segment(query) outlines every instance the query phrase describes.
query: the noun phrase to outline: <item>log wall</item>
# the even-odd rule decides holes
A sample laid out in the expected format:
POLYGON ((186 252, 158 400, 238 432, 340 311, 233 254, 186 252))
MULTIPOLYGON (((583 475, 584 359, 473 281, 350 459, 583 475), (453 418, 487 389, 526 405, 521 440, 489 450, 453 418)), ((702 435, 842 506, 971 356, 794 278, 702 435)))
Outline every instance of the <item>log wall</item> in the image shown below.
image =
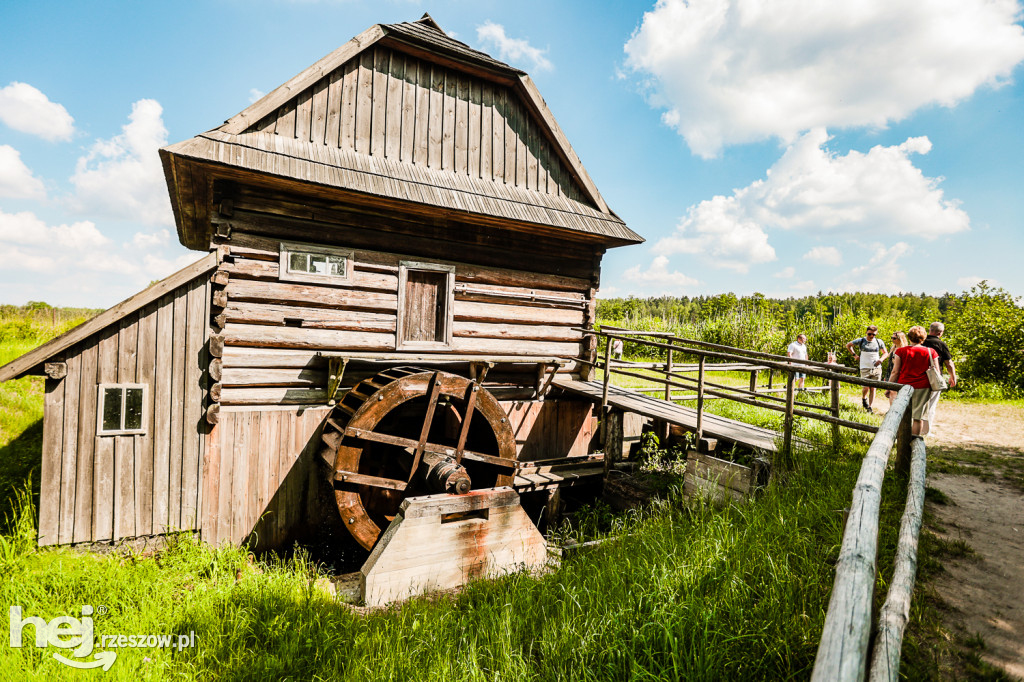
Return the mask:
MULTIPOLYGON (((400 261, 426 259, 365 248, 338 240, 334 243, 354 251, 350 279, 336 284, 285 282, 279 280, 280 238, 247 230, 235 214, 230 238, 222 248, 225 258, 215 276, 214 323, 223 344, 222 371, 214 399, 224 406, 291 405, 325 404, 328 361, 319 353, 396 353, 400 261)), ((455 266, 455 277, 451 347, 428 353, 480 357, 511 356, 576 358, 584 351, 582 334, 574 329, 586 323, 592 314, 590 279, 495 267, 437 258, 427 262, 455 266)), ((536 364, 502 364, 490 371, 485 385, 500 398, 534 398, 539 379, 536 364)), ((380 370, 380 365, 352 363, 345 372, 342 389, 380 370)), ((448 369, 468 375, 467 362, 448 369)), ((561 371, 579 372, 577 364, 571 361, 561 371)), ((411 363, 424 351, 407 351, 411 363)), ((331 243, 321 237, 315 244, 331 243)), ((400 238, 388 243, 405 244, 400 238)))
POLYGON ((46 380, 38 533, 40 545, 104 542, 199 528, 203 497, 200 482, 205 451, 208 345, 210 309, 210 274, 194 279, 68 349, 63 355, 68 371, 64 378, 46 380), (97 436, 98 387, 102 383, 145 383, 144 434, 97 436))

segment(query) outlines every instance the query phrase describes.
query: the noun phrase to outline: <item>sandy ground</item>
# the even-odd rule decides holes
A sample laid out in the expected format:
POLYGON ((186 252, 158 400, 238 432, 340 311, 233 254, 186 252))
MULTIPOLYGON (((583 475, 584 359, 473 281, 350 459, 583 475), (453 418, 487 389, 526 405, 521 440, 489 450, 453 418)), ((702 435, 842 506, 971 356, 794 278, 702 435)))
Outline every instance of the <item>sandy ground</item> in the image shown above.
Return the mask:
MULTIPOLYGON (((986 643, 980 657, 1011 675, 1024 679, 1024 491, 997 480, 987 481, 975 476, 928 473, 928 485, 945 493, 951 505, 928 504, 938 524, 930 530, 949 540, 963 540, 977 553, 974 559, 951 560, 944 563, 945 572, 937 578, 935 586, 940 596, 951 608, 944 617, 946 627, 964 637, 980 635, 986 643)), ((1024 459, 1024 409, 943 401, 939 405, 934 432, 926 439, 929 452, 949 460, 970 461, 975 454, 1024 459)))

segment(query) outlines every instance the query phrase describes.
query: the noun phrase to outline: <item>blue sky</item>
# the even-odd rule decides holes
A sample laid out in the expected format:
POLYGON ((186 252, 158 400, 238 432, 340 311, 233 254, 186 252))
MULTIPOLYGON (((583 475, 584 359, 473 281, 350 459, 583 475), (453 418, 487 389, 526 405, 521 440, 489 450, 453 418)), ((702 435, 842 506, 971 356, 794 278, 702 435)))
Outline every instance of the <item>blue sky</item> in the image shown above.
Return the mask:
POLYGON ((1024 88, 1024 36, 1019 0, 801 0, 670 0, 639 2, 479 1, 233 0, 163 3, 10 1, 0 4, 0 304, 41 300, 60 305, 110 306, 199 256, 178 245, 156 149, 212 128, 372 24, 417 19, 426 10, 453 36, 529 72, 608 203, 648 243, 609 252, 604 261, 602 296, 756 293, 782 297, 822 291, 961 292, 982 278, 1024 296, 1024 88))

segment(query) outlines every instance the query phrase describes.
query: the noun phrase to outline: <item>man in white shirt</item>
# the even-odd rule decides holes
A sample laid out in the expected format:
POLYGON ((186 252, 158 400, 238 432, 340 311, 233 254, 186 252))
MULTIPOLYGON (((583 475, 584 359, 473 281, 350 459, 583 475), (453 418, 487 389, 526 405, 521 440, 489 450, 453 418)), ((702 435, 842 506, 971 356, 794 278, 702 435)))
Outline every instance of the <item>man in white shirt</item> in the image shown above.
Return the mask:
MULTIPOLYGON (((806 344, 806 336, 803 332, 797 335, 796 340, 788 345, 787 350, 787 357, 803 360, 808 360, 808 352, 806 344)), ((806 374, 799 372, 795 372, 795 378, 798 390, 804 390, 804 385, 806 374)))
MULTIPOLYGON (((846 349, 853 355, 855 360, 859 360, 860 373, 861 377, 877 380, 882 380, 882 363, 889 354, 882 340, 877 338, 877 326, 871 325, 866 328, 865 336, 857 338, 846 344, 846 349)), ((868 413, 874 412, 872 407, 876 388, 864 386, 862 390, 862 405, 868 413)))

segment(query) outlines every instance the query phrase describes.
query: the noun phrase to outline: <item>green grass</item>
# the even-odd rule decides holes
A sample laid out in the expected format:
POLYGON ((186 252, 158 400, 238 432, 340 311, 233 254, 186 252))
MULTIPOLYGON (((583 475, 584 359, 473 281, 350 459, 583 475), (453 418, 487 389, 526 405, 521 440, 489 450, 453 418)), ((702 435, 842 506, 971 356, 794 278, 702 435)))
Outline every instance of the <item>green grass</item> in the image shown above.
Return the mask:
MULTIPOLYGON (((497 581, 474 583, 461 593, 420 599, 364 616, 314 586, 318 571, 300 554, 288 561, 254 561, 241 549, 212 550, 184 536, 171 548, 151 557, 84 554, 69 550, 36 550, 32 542, 31 509, 23 509, 14 533, 6 536, 0 608, 21 605, 27 615, 78 615, 80 605, 106 606, 108 612, 96 620, 97 634, 196 633, 197 648, 176 653, 160 649, 119 650, 111 679, 267 679, 434 680, 782 679, 805 678, 811 669, 832 583, 845 508, 858 470, 858 458, 806 453, 785 486, 773 486, 749 504, 723 507, 683 503, 672 495, 649 509, 619 518, 617 540, 567 558, 559 570, 540 578, 518 573, 497 581)), ((28 671, 31 679, 54 679, 69 672, 35 648, 0 649, 0 670, 28 671)), ((899 504, 889 504, 883 515, 882 548, 894 546, 899 504)), ((898 498, 895 481, 887 485, 889 498, 898 498)))
MULTIPOLYGON (((176 679, 517 680, 804 679, 810 674, 833 581, 843 523, 866 440, 851 437, 839 455, 827 447, 800 452, 783 486, 776 482, 750 503, 720 507, 682 501, 674 491, 645 510, 614 516, 598 505, 561 536, 614 537, 613 541, 568 556, 558 570, 541 577, 518 573, 495 581, 474 583, 458 594, 434 595, 368 614, 343 604, 322 588, 323 572, 300 550, 286 560, 253 557, 241 548, 212 549, 184 534, 155 555, 85 553, 68 549, 36 548, 34 497, 29 486, 38 465, 41 430, 42 380, 29 378, 0 385, 0 492, 9 523, 0 531, 0 611, 18 604, 26 617, 79 616, 82 604, 96 607, 96 634, 196 634, 196 649, 119 649, 117 660, 104 678, 125 680, 176 679)), ((53 649, 0 647, 0 679, 75 679, 96 673, 72 671, 52 658, 53 649)), ((900 478, 889 475, 884 486, 879 561, 879 601, 891 566, 903 500, 900 478)), ((782 418, 778 413, 711 400, 707 409, 769 425, 782 418)), ((909 642, 910 670, 933 676, 923 637, 909 642)), ((0 341, 0 357, 11 357, 46 338, 0 341)), ((915 623, 935 616, 927 604, 914 603, 915 623)), ((815 425, 798 420, 798 435, 815 435, 815 425)), ((934 553, 965 551, 953 546, 936 548, 934 553)), ((745 386, 745 375, 727 378, 745 386)))

